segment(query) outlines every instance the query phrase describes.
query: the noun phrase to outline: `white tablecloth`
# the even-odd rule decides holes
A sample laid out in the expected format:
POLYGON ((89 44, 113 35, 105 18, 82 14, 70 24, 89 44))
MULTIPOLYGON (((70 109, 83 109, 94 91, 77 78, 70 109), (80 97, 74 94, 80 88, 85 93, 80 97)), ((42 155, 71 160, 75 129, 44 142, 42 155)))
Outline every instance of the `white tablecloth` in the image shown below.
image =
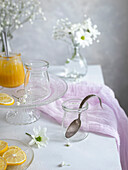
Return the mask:
MULTIPOLYGON (((22 126, 18 125, 11 125, 6 122, 5 118, 5 114, 3 110, 0 110, 0 138, 13 138, 21 140, 28 143, 30 141, 30 137, 26 136, 24 132, 32 133, 32 130, 34 126, 38 126, 39 125, 43 127, 47 127, 48 131, 48 135, 50 139, 48 146, 44 148, 39 149, 33 148, 34 152, 34 160, 30 167, 29 166, 28 170, 56 170, 61 168, 58 165, 59 164, 63 161, 67 164, 70 164, 70 166, 66 166, 62 167, 63 170, 121 170, 121 168, 118 151, 117 150, 115 139, 113 138, 102 136, 91 133, 89 133, 88 137, 84 140, 80 142, 74 143, 69 147, 64 146, 65 142, 63 138, 61 130, 61 126, 56 123, 53 119, 46 115, 42 114, 40 120, 32 124, 22 126)), ((87 73, 86 80, 93 82, 100 83, 104 83, 101 67, 99 65, 95 66, 89 66, 88 71, 88 75, 87 73)))

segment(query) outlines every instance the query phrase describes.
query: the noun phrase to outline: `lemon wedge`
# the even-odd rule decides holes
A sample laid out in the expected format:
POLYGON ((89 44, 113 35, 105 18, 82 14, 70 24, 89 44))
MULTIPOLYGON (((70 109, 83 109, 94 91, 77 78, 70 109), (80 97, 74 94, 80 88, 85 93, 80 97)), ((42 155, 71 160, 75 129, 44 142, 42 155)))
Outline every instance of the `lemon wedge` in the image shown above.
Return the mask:
POLYGON ((6 150, 7 152, 8 147, 8 143, 4 141, 0 140, 0 155, 2 155, 6 150))
POLYGON ((7 166, 6 160, 0 156, 0 170, 6 170, 7 166))
POLYGON ((25 152, 23 150, 15 149, 10 149, 5 152, 4 153, 2 156, 6 161, 7 163, 7 165, 19 165, 23 164, 26 160, 27 158, 25 152))
POLYGON ((5 93, 0 93, 0 105, 13 105, 14 103, 14 99, 12 97, 5 93))

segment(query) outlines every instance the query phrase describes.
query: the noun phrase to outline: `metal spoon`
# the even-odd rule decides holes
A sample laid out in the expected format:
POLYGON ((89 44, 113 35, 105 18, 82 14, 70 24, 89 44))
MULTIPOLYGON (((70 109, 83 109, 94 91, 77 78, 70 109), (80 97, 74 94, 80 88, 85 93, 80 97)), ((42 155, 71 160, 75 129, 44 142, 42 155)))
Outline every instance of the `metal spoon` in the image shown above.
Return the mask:
POLYGON ((5 51, 5 53, 8 60, 9 55, 8 50, 7 39, 7 35, 6 31, 2 31, 2 37, 5 51))
MULTIPOLYGON (((78 117, 77 119, 76 119, 72 122, 71 123, 67 129, 65 135, 66 138, 70 138, 76 134, 81 126, 81 122, 80 117, 82 112, 79 112, 78 117)), ((81 109, 85 102, 90 98, 95 96, 97 95, 92 94, 87 96, 82 100, 82 102, 80 104, 79 109, 81 109)), ((97 96, 100 102, 100 106, 102 107, 102 103, 101 99, 97 96)))
POLYGON ((76 119, 71 123, 67 129, 66 134, 65 132, 65 137, 68 138, 69 138, 76 134, 80 127, 81 127, 81 123, 80 116, 82 114, 79 114, 77 119, 76 119))

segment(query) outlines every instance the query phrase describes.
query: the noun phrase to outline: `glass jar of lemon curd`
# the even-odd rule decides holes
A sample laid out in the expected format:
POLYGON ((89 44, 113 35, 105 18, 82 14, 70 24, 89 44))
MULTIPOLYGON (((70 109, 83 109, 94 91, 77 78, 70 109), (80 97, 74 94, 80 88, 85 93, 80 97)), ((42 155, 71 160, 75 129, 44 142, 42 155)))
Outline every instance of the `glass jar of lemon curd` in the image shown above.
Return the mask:
POLYGON ((6 87, 8 88, 12 88, 17 87, 23 84, 24 82, 25 74, 23 64, 21 58, 21 54, 13 53, 9 53, 9 57, 6 57, 5 53, 0 53, 0 86, 6 87))

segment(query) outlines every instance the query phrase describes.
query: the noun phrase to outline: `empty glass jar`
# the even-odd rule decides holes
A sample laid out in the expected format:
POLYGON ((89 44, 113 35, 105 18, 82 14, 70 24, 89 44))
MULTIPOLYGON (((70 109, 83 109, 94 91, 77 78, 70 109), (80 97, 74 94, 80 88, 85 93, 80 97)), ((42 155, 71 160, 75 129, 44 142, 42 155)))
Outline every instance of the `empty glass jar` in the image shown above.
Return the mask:
POLYGON ((83 131, 83 126, 84 128, 87 122, 86 119, 86 110, 88 109, 88 105, 86 102, 82 108, 79 108, 80 104, 82 100, 80 99, 70 99, 62 103, 62 107, 64 111, 64 114, 62 123, 62 127, 64 135, 65 136, 66 131, 69 126, 74 120, 78 119, 79 112, 81 114, 80 118, 81 122, 81 126, 77 133, 73 136, 70 138, 68 138, 64 137, 68 140, 72 142, 75 142, 80 141, 86 138, 88 134, 85 130, 85 127, 83 131))
POLYGON ((26 72, 24 84, 25 92, 27 94, 28 98, 27 97, 28 102, 31 101, 33 102, 36 101, 44 99, 50 95, 50 85, 48 71, 49 63, 47 61, 41 60, 29 60, 31 61, 25 64, 26 72))

